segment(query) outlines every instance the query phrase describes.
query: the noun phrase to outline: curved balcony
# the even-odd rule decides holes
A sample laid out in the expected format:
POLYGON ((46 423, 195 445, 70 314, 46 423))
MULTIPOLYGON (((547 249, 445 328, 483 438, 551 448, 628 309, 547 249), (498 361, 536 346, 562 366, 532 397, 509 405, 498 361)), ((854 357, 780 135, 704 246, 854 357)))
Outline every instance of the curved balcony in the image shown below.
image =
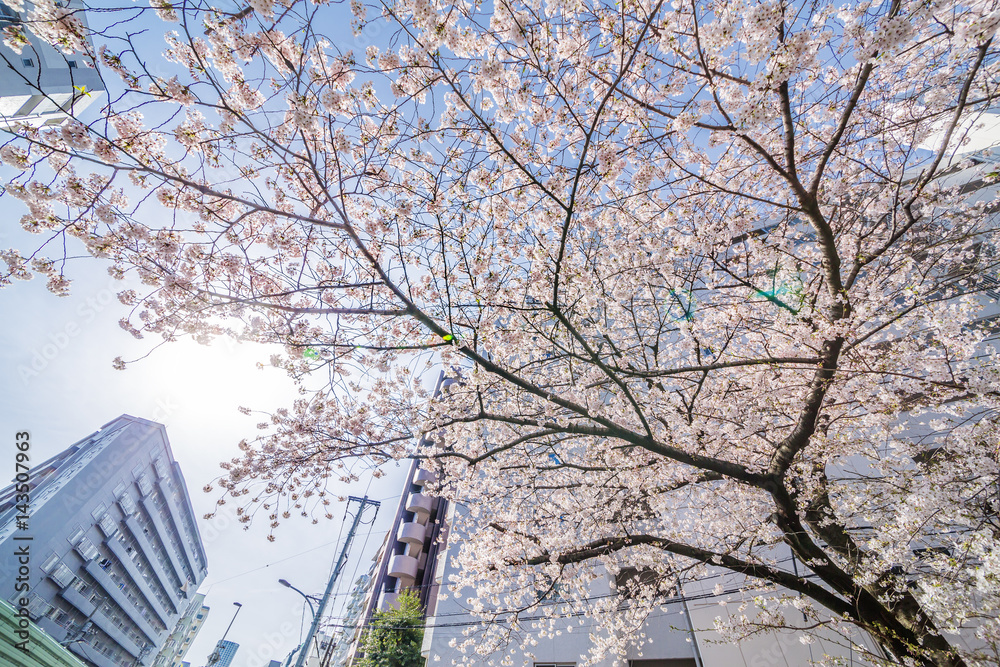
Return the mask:
POLYGON ((418 563, 417 559, 403 554, 394 554, 389 561, 388 576, 405 579, 415 579, 418 571, 418 563))
POLYGON ((431 471, 423 469, 418 469, 413 479, 413 483, 421 487, 428 483, 432 483, 437 481, 437 475, 431 471))
POLYGON ((421 493, 412 493, 407 500, 406 510, 412 512, 429 514, 432 510, 433 502, 432 498, 421 493))
POLYGON ((424 525, 417 523, 402 523, 396 536, 398 540, 405 543, 422 545, 425 538, 426 528, 424 525))

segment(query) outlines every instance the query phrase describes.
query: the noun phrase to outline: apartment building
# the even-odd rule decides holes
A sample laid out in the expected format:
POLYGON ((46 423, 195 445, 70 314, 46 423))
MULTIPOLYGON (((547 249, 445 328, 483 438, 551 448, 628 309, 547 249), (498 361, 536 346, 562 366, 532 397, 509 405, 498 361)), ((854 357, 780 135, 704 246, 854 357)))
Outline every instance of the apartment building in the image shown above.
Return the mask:
POLYGON ((196 589, 207 573, 207 560, 183 476, 173 456, 163 425, 124 414, 45 462, 33 465, 29 477, 30 508, 26 522, 15 484, 0 491, 0 598, 17 605, 22 598, 28 601, 27 612, 36 624, 91 667, 134 667, 151 664, 181 618, 189 611, 196 589), (15 545, 30 544, 29 591, 17 590, 15 545))
MULTIPOLYGON (((26 123, 32 126, 55 125, 62 123, 72 114, 77 114, 91 104, 100 101, 105 94, 106 88, 92 58, 82 54, 66 54, 40 41, 29 32, 23 31, 28 41, 19 54, 4 44, 0 46, 0 109, 0 128, 7 128, 16 123, 26 123)), ((19 26, 30 17, 34 5, 25 1, 23 11, 19 12, 0 2, 0 29, 19 26)), ((87 19, 81 3, 74 0, 64 4, 68 11, 76 10, 74 16, 86 24, 87 19)))
POLYGON ((153 662, 153 667, 182 667, 187 652, 206 620, 210 609, 203 605, 205 594, 196 594, 191 600, 187 610, 183 616, 179 618, 173 630, 153 662))
POLYGON ((230 667, 233 659, 240 645, 238 643, 227 640, 220 640, 217 644, 215 649, 210 658, 209 663, 209 667, 230 667))

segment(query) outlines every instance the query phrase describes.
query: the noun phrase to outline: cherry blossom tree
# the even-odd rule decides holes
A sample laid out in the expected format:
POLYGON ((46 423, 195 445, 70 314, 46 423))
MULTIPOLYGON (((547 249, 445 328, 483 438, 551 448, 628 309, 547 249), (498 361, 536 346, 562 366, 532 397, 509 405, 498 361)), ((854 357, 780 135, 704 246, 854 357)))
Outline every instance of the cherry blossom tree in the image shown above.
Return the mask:
MULTIPOLYGON (((35 246, 5 250, 6 281, 44 274, 57 295, 68 290, 68 259, 77 243, 138 286, 119 295, 132 310, 121 326, 137 337, 209 341, 218 335, 284 346, 270 361, 301 380, 302 399, 269 415, 218 483, 247 519, 263 508, 274 526, 293 513, 326 514, 325 479, 352 476, 348 461, 405 458, 416 435, 432 432, 434 444, 420 451, 444 473, 441 493, 466 503, 482 527, 462 546, 463 583, 475 589, 478 609, 534 609, 556 582, 570 611, 598 617, 613 639, 595 646, 593 659, 624 650, 644 616, 683 581, 716 566, 748 577, 748 611, 729 631, 739 637, 787 624, 782 605, 853 643, 862 630, 882 647, 872 663, 950 666, 997 663, 1000 634, 997 351, 990 341, 988 290, 997 271, 992 163, 955 159, 997 94, 999 5, 993 0, 832 4, 749 0, 449 3, 414 0, 340 4, 261 0, 225 11, 196 0, 117 10, 42 0, 4 30, 9 48, 30 51, 42 40, 93 60, 108 79, 109 101, 102 112, 54 127, 12 126, 0 157, 11 169, 3 195, 25 203, 21 225, 41 239, 35 246), (585 600, 588 580, 627 566, 649 569, 629 602, 585 600), (418 375, 437 363, 461 379, 433 402, 418 375), (778 592, 755 605, 749 586, 778 592), (384 37, 378 45, 362 43, 374 28, 384 37), (949 637, 975 634, 971 649, 949 637)), ((486 653, 510 638, 499 624, 466 646, 486 653)))

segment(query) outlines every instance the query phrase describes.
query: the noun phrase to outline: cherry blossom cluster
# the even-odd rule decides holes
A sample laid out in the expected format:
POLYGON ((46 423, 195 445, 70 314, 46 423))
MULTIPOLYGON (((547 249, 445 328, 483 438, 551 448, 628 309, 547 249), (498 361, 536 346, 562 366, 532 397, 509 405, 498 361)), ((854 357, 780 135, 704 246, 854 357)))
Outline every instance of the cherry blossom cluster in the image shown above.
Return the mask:
POLYGON ((585 663, 617 658, 643 642, 642 621, 692 579, 726 571, 735 609, 719 628, 730 639, 809 625, 802 638, 837 637, 883 664, 986 665, 1000 638, 997 417, 1000 371, 993 337, 997 275, 996 164, 991 153, 960 155, 997 94, 999 9, 992 0, 825 4, 750 0, 450 3, 430 0, 335 4, 261 0, 238 12, 155 1, 140 14, 163 22, 164 44, 130 42, 127 21, 90 36, 77 7, 39 2, 23 27, 68 54, 97 48, 110 102, 57 128, 14 125, 0 149, 5 195, 22 203, 21 226, 39 236, 37 247, 4 250, 2 283, 42 274, 55 294, 66 294, 74 245, 110 263, 112 276, 132 276, 144 289, 122 291, 123 330, 148 340, 232 338, 281 346, 269 361, 299 382, 301 399, 258 416, 258 435, 226 460, 215 487, 245 522, 264 519, 275 534, 290 516, 333 517, 330 481, 357 481, 363 468, 417 455, 441 472, 438 493, 468 507, 452 593, 485 619, 524 617, 534 630, 520 635, 505 621, 455 642, 469 665, 498 660, 499 649, 569 632, 566 617, 600 625, 585 663), (455 381, 434 398, 425 377, 440 367, 455 381), (374 25, 390 36, 371 46, 360 39, 374 25), (616 585, 626 567, 645 573, 637 582, 616 585))

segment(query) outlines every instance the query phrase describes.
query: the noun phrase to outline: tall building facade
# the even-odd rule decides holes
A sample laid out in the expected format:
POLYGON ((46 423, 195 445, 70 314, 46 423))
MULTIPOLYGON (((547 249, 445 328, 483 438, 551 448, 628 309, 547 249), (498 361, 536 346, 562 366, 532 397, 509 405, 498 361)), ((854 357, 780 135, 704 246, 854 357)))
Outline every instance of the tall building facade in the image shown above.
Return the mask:
MULTIPOLYGON (((106 90, 94 62, 83 54, 66 54, 40 41, 24 29, 28 41, 19 54, 6 45, 0 45, 0 117, 0 128, 6 128, 16 123, 26 123, 33 126, 61 124, 72 113, 78 113, 86 107, 102 98, 106 90)), ((0 3, 0 29, 23 27, 24 20, 29 20, 34 5, 25 1, 23 10, 19 12, 0 3)), ((86 24, 86 17, 82 3, 74 0, 60 5, 86 24)))
POLYGON ((210 667, 230 667, 233 659, 239 647, 239 644, 228 640, 220 640, 217 644, 215 650, 211 656, 209 661, 210 667))
POLYGON ((26 600, 26 612, 37 625, 91 667, 134 667, 151 665, 170 633, 189 608, 198 585, 207 575, 207 560, 181 470, 174 458, 163 425, 124 414, 49 460, 31 467, 27 483, 30 506, 25 514, 23 485, 13 485, 0 492, 0 597, 17 606, 26 600), (24 582, 16 581, 19 566, 15 548, 30 548, 30 565, 24 582))
POLYGON ((187 610, 183 616, 179 618, 170 635, 161 648, 154 661, 152 667, 182 667, 186 654, 208 616, 209 607, 203 605, 205 594, 197 594, 191 600, 187 610))

